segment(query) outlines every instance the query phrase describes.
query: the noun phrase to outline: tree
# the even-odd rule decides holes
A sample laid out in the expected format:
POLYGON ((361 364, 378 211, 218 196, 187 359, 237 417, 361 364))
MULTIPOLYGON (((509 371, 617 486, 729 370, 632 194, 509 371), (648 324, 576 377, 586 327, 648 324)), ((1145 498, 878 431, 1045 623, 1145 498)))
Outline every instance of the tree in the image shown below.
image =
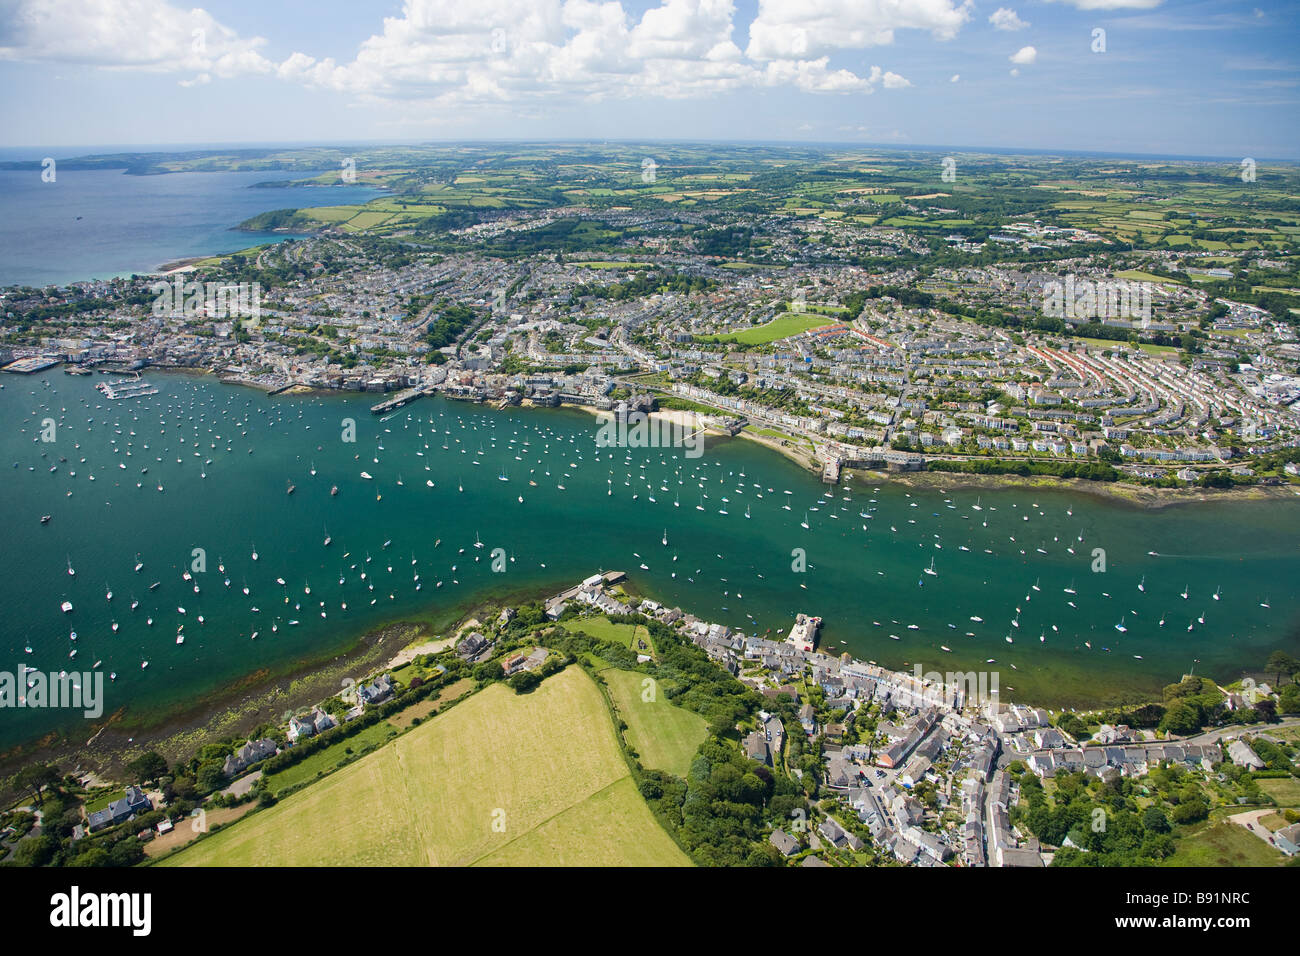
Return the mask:
POLYGON ((14 859, 20 866, 31 867, 38 867, 47 865, 53 858, 59 846, 58 842, 54 837, 46 834, 40 836, 28 838, 20 842, 14 854, 14 859))
POLYGON ((1151 833, 1158 834, 1169 833, 1170 825, 1163 811, 1157 806, 1150 806, 1144 813, 1142 819, 1143 829, 1151 833))
POLYGON ((1201 716, 1198 708, 1182 700, 1178 700, 1170 705, 1160 723, 1160 729, 1168 733, 1183 735, 1195 734, 1201 728, 1201 716))
POLYGON ((149 751, 127 764, 127 769, 134 777, 140 781, 156 780, 166 774, 168 770, 168 765, 164 758, 155 751, 149 751))
POLYGON ((1277 650, 1270 655, 1266 664, 1266 669, 1276 674, 1274 685, 1281 685, 1283 676, 1288 676, 1300 672, 1300 661, 1283 651, 1277 650))
POLYGON ((215 761, 202 763, 196 774, 196 786, 200 792, 207 793, 220 789, 225 781, 225 776, 223 765, 215 761))
POLYGON ((22 768, 15 777, 15 783, 23 789, 31 791, 36 803, 41 803, 44 788, 56 786, 61 778, 56 767, 46 764, 34 764, 22 768))
POLYGON ((1262 698, 1255 703, 1254 708, 1260 719, 1264 722, 1275 722, 1277 719, 1277 706, 1276 702, 1269 698, 1262 698))

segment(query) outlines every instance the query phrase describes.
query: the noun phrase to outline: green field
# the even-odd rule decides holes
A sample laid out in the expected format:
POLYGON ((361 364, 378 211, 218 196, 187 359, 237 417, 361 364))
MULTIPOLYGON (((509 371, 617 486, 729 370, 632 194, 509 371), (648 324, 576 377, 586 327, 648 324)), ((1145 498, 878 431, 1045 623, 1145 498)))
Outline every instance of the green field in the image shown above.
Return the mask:
POLYGON ((833 324, 837 321, 832 317, 809 312, 805 313, 797 313, 787 312, 763 325, 723 335, 698 336, 698 340, 712 342, 735 339, 745 345, 759 345, 771 343, 812 329, 833 324))
POLYGON ((399 731, 385 720, 376 724, 366 728, 352 737, 334 744, 277 773, 266 776, 267 785, 273 794, 278 795, 288 789, 326 774, 335 769, 341 761, 345 761, 369 748, 377 747, 399 731))
POLYGON ((642 262, 623 262, 610 260, 608 261, 588 261, 571 263, 574 268, 589 268, 599 270, 618 270, 622 269, 637 270, 653 268, 653 264, 642 262))
POLYGON ((690 863, 652 816, 633 783, 600 691, 583 671, 571 666, 529 694, 517 695, 502 684, 493 685, 355 763, 165 860, 167 865, 222 866, 471 865, 486 864, 661 866, 690 863))
POLYGON ((642 766, 684 778, 700 745, 707 736, 707 723, 703 717, 670 703, 660 687, 655 689, 652 702, 643 700, 647 675, 637 672, 610 668, 599 675, 607 683, 618 714, 628 726, 626 733, 627 742, 638 754, 642 766))
POLYGON ((574 624, 574 630, 582 631, 597 639, 618 644, 638 653, 654 654, 653 644, 647 628, 643 625, 637 625, 614 623, 606 616, 583 618, 574 624), (637 638, 649 645, 649 651, 642 650, 637 647, 637 638))
POLYGON ((1260 789, 1276 802, 1280 807, 1300 807, 1300 780, 1292 778, 1266 778, 1257 780, 1260 789))
POLYGON ((1163 865, 1177 867, 1230 866, 1276 866, 1285 861, 1284 855, 1241 826, 1224 821, 1207 822, 1190 827, 1184 836, 1176 838, 1177 851, 1163 865))
POLYGON ((1162 283, 1170 285, 1182 285, 1183 283, 1178 280, 1139 270, 1126 270, 1114 274, 1115 278, 1119 280, 1151 282, 1156 283, 1162 283))

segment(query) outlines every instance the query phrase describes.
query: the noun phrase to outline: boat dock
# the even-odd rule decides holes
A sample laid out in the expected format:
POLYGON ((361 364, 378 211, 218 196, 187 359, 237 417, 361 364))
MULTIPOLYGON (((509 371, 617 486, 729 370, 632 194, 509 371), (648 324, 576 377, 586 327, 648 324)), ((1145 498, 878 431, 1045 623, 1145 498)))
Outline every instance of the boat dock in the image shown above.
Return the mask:
POLYGON ((142 380, 132 380, 125 383, 116 383, 100 382, 95 387, 111 400, 117 400, 141 397, 158 394, 157 388, 142 380))
POLYGON ((425 389, 417 387, 401 391, 391 398, 371 407, 371 413, 376 414, 382 414, 403 407, 426 393, 425 389))

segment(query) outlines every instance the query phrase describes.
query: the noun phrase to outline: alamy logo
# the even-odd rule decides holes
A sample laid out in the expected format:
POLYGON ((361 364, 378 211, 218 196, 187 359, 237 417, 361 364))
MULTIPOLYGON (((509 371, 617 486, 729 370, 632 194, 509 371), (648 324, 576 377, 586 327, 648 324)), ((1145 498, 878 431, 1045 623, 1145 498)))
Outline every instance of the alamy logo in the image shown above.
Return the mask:
POLYGON ((68 893, 56 893, 51 898, 50 926, 61 928, 94 927, 130 927, 135 936, 148 936, 151 931, 151 893, 82 893, 75 884, 68 893))
POLYGON ((704 429, 697 413, 688 414, 689 423, 684 424, 675 418, 662 417, 656 418, 643 412, 635 411, 623 416, 610 412, 598 412, 599 427, 596 438, 597 447, 648 448, 684 447, 686 458, 701 458, 704 452, 704 429))
POLYGON ((20 663, 15 671, 0 671, 0 708, 22 708, 53 709, 60 708, 81 709, 86 719, 95 719, 103 715, 104 675, 101 671, 48 674, 31 669, 20 663))
POLYGON ((1067 275, 1064 282, 1052 281, 1043 285, 1042 312, 1049 317, 1087 321, 1097 319, 1118 319, 1141 320, 1146 326, 1151 320, 1151 283, 1114 280, 1095 281, 1077 278, 1073 275, 1067 275))
POLYGON ((178 276, 173 283, 161 281, 152 284, 149 289, 156 297, 152 307, 153 316, 159 317, 180 315, 189 318, 205 315, 210 318, 251 318, 256 325, 261 313, 261 290, 259 282, 234 284, 210 281, 205 283, 195 281, 185 282, 178 276))

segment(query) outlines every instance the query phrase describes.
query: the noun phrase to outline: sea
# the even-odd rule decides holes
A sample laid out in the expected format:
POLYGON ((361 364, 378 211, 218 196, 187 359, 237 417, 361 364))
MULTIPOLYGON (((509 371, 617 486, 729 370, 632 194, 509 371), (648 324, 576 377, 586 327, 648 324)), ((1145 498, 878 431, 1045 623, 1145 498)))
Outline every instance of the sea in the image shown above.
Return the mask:
MULTIPOLYGON (((376 396, 352 394, 269 395, 207 376, 148 370, 141 397, 110 399, 97 387, 121 376, 73 376, 56 369, 35 375, 0 377, 0 521, 0 669, 105 673, 106 713, 156 716, 261 672, 341 651, 367 630, 395 620, 435 620, 491 596, 555 593, 598 571, 622 570, 642 595, 749 634, 784 637, 799 612, 823 618, 822 647, 901 670, 996 672, 1002 697, 1056 708, 1149 697, 1190 671, 1227 681, 1263 664, 1271 650, 1300 645, 1300 500, 1198 502, 1152 510, 1064 489, 922 489, 867 475, 833 487, 771 450, 742 438, 711 440, 698 458, 685 447, 601 448, 596 417, 574 409, 499 409, 428 396, 382 418, 369 412, 376 396)), ((85 719, 64 710, 0 709, 0 746, 10 746, 85 719)))
POLYGON ((260 187, 255 184, 306 178, 303 172, 198 172, 140 176, 117 170, 78 170, 56 167, 54 182, 42 181, 40 170, 0 170, 0 286, 21 285, 40 287, 154 272, 160 266, 186 257, 215 255, 294 237, 290 234, 241 231, 233 228, 253 215, 277 209, 359 204, 383 194, 383 190, 361 185, 260 187))

